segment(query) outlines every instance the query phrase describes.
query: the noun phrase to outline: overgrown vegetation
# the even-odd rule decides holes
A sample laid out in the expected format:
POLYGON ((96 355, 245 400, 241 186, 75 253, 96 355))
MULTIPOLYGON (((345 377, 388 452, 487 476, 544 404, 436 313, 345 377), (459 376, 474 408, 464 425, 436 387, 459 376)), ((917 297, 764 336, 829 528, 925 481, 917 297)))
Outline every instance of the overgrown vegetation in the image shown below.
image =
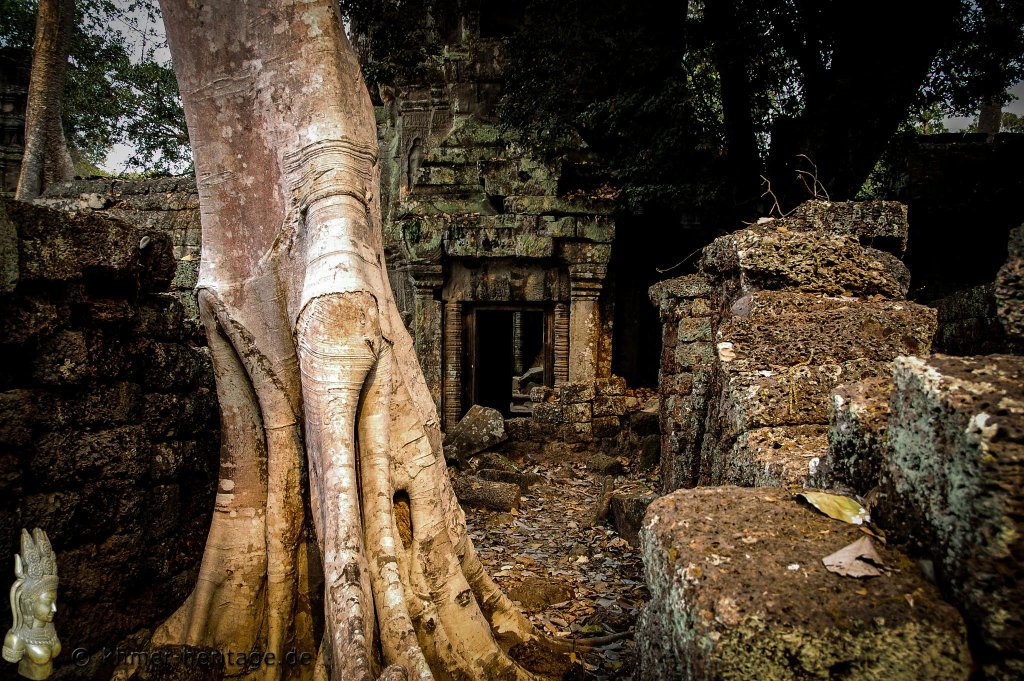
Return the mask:
MULTIPOLYGON (((127 3, 110 0, 76 0, 77 13, 66 80, 63 113, 65 135, 78 169, 100 166, 115 144, 126 144, 131 151, 122 170, 137 173, 183 172, 191 165, 191 152, 175 78, 169 60, 159 61, 159 54, 165 46, 156 18, 158 10, 155 0, 133 0, 127 3)), ((0 47, 30 50, 32 44, 36 10, 36 0, 0 0, 0 47)))

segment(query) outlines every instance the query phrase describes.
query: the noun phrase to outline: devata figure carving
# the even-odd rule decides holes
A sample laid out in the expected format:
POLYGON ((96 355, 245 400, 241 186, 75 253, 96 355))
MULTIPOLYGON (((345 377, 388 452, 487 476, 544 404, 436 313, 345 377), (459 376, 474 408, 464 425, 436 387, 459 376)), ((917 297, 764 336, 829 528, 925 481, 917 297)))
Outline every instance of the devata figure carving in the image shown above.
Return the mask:
POLYGON ((10 599, 13 616, 13 625, 6 635, 3 645, 3 658, 10 662, 19 662, 18 671, 22 676, 39 681, 50 676, 53 668, 51 660, 60 653, 61 647, 52 621, 55 613, 58 581, 55 555, 47 536, 41 529, 36 528, 31 535, 23 528, 21 539, 21 554, 15 556, 15 573, 17 578, 11 589, 10 599))

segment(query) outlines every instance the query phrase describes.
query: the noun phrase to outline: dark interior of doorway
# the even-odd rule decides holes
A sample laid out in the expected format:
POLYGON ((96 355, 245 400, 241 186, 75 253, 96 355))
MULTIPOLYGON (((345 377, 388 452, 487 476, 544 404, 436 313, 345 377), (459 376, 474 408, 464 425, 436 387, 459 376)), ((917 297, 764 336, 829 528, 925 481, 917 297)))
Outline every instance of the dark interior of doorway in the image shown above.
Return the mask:
POLYGON ((473 326, 474 334, 473 384, 471 388, 472 403, 496 409, 506 417, 529 415, 527 405, 530 387, 545 384, 548 373, 546 315, 543 309, 515 308, 511 309, 476 309, 473 326), (520 320, 520 332, 516 333, 515 323, 517 314, 520 320))

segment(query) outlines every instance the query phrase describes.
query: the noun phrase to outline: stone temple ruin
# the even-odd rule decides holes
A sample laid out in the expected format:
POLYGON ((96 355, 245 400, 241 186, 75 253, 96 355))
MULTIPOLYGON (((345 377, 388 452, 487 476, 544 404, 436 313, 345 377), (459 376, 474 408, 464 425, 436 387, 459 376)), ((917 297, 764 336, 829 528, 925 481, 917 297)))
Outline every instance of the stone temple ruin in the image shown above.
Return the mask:
MULTIPOLYGON (((576 462, 599 493, 593 523, 610 522, 642 554, 649 599, 636 623, 633 671, 600 678, 671 679, 1012 679, 1024 677, 1021 468, 1024 434, 1024 226, 1012 232, 1006 262, 992 282, 949 294, 931 306, 909 300, 908 213, 900 202, 807 202, 788 216, 763 220, 719 237, 703 249, 695 273, 659 282, 649 293, 661 320, 660 359, 658 388, 631 384, 613 373, 616 223, 609 199, 570 186, 571 169, 535 161, 499 130, 493 113, 501 81, 501 41, 488 38, 489 17, 473 14, 425 82, 389 91, 377 111, 383 170, 384 236, 392 282, 447 435, 445 446, 460 501, 511 523, 545 462, 576 462), (795 495, 820 489, 859 500, 870 514, 871 524, 849 524, 820 513, 795 495), (882 574, 865 580, 834 573, 822 560, 868 538, 873 552, 843 559, 882 574), (658 490, 620 487, 626 471, 658 471, 658 490)), ((219 437, 211 363, 198 324, 194 294, 201 243, 197 190, 189 177, 131 181, 104 177, 51 187, 35 206, 7 202, 0 226, 0 472, 0 532, 11 548, 22 525, 45 527, 58 550, 67 640, 87 649, 144 645, 150 630, 187 596, 195 577, 215 492, 219 437)), ((57 661, 62 678, 107 678, 111 670, 95 657, 83 668, 57 661)))
MULTIPOLYGON (((663 282, 650 290, 664 321, 661 393, 663 497, 649 505, 640 534, 651 600, 638 628, 638 678, 919 678, 1019 678, 1024 672, 1024 621, 1021 614, 1021 463, 1024 416, 1024 361, 1018 353, 963 356, 928 355, 937 326, 936 310, 905 300, 909 276, 900 259, 906 240, 905 208, 898 204, 808 202, 785 218, 766 220, 720 238, 704 249, 699 274, 663 282), (794 492, 823 488, 863 499, 880 531, 872 530, 888 574, 872 581, 844 578, 828 572, 822 559, 865 535, 857 526, 834 522, 797 504, 794 492)), ((1000 319, 1007 335, 1006 351, 1020 347, 1020 227, 1011 235, 1010 257, 994 283, 1000 319)))
POLYGON ((565 195, 560 169, 534 160, 501 134, 494 111, 499 93, 502 41, 478 38, 447 52, 428 83, 397 89, 380 109, 386 220, 385 242, 395 295, 409 317, 423 370, 446 427, 452 427, 473 403, 497 409, 505 416, 530 415, 530 388, 575 383, 586 384, 611 375, 612 306, 604 292, 615 231, 611 201, 584 195, 565 195))

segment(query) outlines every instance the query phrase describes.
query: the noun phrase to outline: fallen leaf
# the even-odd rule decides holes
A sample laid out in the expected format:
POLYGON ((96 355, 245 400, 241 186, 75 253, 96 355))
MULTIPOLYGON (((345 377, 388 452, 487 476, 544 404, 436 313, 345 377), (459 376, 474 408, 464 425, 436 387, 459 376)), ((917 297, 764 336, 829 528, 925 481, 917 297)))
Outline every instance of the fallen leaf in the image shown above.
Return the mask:
POLYGON ((885 566, 869 537, 863 537, 840 550, 822 559, 824 566, 831 572, 844 576, 859 578, 877 577, 883 575, 885 571, 885 566))
POLYGON ((855 500, 849 497, 821 492, 802 492, 795 496, 802 498, 823 513, 834 519, 840 520, 851 524, 860 525, 870 521, 870 517, 866 509, 855 500))

